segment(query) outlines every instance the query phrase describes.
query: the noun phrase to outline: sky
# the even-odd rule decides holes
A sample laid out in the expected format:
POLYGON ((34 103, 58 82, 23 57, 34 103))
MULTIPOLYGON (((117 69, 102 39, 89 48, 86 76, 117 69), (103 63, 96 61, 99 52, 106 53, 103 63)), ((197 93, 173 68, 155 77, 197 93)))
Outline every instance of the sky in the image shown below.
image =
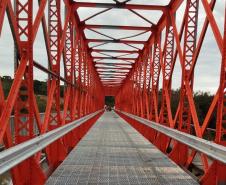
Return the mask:
MULTIPOLYGON (((220 70, 221 56, 211 29, 209 26, 199 58, 195 70, 194 87, 194 91, 206 91, 214 94, 216 91, 219 84, 220 70)), ((7 17, 6 15, 4 19, 3 29, 0 38, 0 60, 1 64, 0 71, 0 76, 7 75, 13 76, 14 72, 14 47, 13 40, 7 17)), ((144 21, 127 10, 115 9, 87 21, 86 24, 103 24, 118 25, 150 26, 150 24, 144 21)), ((43 35, 41 26, 39 29, 34 45, 34 60, 46 67, 48 66, 43 35)), ((214 14, 222 35, 223 35, 225 0, 217 0, 216 6, 214 10, 214 14)), ((175 89, 180 87, 181 81, 181 70, 179 60, 177 60, 173 74, 172 87, 175 89)), ((157 11, 136 11, 148 19, 155 23, 156 23, 161 15, 161 12, 157 11)), ((81 21, 93 14, 104 9, 98 8, 93 9, 87 8, 80 8, 78 11, 81 21)), ((123 31, 106 30, 103 32, 116 38, 126 37, 135 33, 140 33, 140 31, 135 32, 123 31)), ((161 0, 163 1, 155 0, 132 0, 131 4, 156 4, 166 5, 170 0, 161 0)), ((202 26, 206 16, 201 1, 200 2, 199 18, 198 27, 198 37, 199 37, 202 26)), ((178 29, 181 23, 185 6, 184 2, 179 9, 176 16, 178 29)), ((34 68, 34 78, 38 80, 46 80, 48 75, 34 68)), ((85 30, 85 34, 87 38, 95 38, 99 39, 104 38, 93 32, 85 30)), ((113 48, 122 49, 126 46, 111 44, 106 45, 105 49, 111 49, 113 48)), ((147 40, 151 33, 150 32, 140 36, 132 39, 134 40, 147 40)), ((108 0, 91 0, 88 2, 107 2, 111 3, 114 1, 108 0)), ((37 0, 34 0, 34 17, 38 8, 37 0)), ((63 67, 63 63, 61 60, 61 75, 64 76, 63 67)), ((64 21, 64 10, 62 7, 62 24, 64 21)), ((160 89, 161 87, 161 78, 160 76, 160 89)), ((136 55, 131 55, 131 57, 136 57, 136 55)), ((47 9, 45 9, 45 13, 47 14, 47 9)), ((86 0, 78 0, 82 2, 86 0)), ((96 31, 104 31, 99 29, 96 31)), ((141 48, 141 46, 136 46, 141 48)))

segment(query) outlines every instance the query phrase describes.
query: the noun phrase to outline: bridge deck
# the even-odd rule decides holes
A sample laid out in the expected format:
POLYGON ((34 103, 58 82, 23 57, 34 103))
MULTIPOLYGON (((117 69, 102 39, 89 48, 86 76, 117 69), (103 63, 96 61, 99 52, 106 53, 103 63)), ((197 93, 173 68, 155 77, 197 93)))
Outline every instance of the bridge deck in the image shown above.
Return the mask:
POLYGON ((69 184, 73 185, 80 184, 78 185, 91 184, 105 184, 114 185, 118 184, 127 185, 151 184, 156 185, 181 185, 198 184, 195 180, 169 159, 151 144, 147 140, 128 124, 117 115, 114 113, 110 112, 104 114, 95 124, 77 146, 69 155, 66 159, 56 170, 50 177, 47 182, 48 185, 60 185, 69 184))

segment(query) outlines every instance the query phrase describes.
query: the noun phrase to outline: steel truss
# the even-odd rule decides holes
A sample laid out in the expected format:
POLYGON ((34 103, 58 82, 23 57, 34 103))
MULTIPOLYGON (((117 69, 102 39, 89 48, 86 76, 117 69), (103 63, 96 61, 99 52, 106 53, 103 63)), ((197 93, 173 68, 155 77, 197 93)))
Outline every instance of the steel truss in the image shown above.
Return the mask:
MULTIPOLYGON (((213 11, 216 0, 209 2, 205 0, 187 0, 183 21, 179 30, 176 23, 176 16, 178 8, 183 1, 172 1, 169 6, 165 11, 165 16, 158 22, 156 30, 152 33, 148 43, 129 74, 122 87, 116 95, 116 107, 117 109, 161 124, 193 135, 199 138, 203 138, 214 110, 217 110, 216 135, 214 141, 221 145, 226 146, 225 131, 225 99, 225 47, 226 33, 225 35, 226 20, 224 24, 224 37, 222 38, 214 16, 213 11), (208 26, 210 26, 222 57, 220 82, 218 90, 212 102, 208 112, 203 122, 199 121, 193 97, 193 91, 194 71, 199 54, 203 44, 208 26), (172 113, 171 106, 171 92, 172 76, 177 58, 178 56, 182 72, 182 77, 180 92, 180 100, 175 117, 172 113), (206 18, 199 37, 197 37, 198 27, 198 16, 200 8, 200 3, 204 7, 206 18), (160 74, 162 74, 162 82, 161 97, 159 93, 160 74), (164 39, 164 43, 161 47, 161 39, 164 39), (166 38, 160 38, 162 34, 166 38)), ((190 170, 196 156, 200 156, 203 168, 203 174, 200 179, 201 184, 222 184, 226 183, 226 174, 225 176, 226 165, 216 160, 211 160, 203 153, 191 148, 185 143, 181 143, 164 134, 153 129, 145 129, 141 125, 136 127, 144 135, 162 151, 178 164, 190 170)), ((131 123, 135 125, 134 120, 130 118, 131 123)))
MULTIPOLYGON (((50 131, 72 122, 84 116, 102 109, 105 100, 101 94, 103 88, 97 73, 87 52, 88 49, 82 37, 76 21, 70 1, 65 0, 63 3, 57 0, 40 0, 37 14, 33 14, 34 5, 32 0, 15 0, 15 11, 12 7, 11 1, 3 0, 0 7, 1 21, 0 27, 2 31, 4 15, 6 12, 9 20, 16 48, 16 64, 14 80, 11 88, 8 97, 4 98, 2 83, 0 85, 0 140, 3 141, 6 148, 10 148, 26 141, 36 138, 35 125, 38 129, 38 135, 42 135, 50 131), (33 81, 33 68, 37 68, 48 74, 48 99, 44 119, 41 120, 34 92, 33 81), (33 56, 34 44, 38 30, 42 25, 45 41, 46 51, 48 58, 49 67, 48 69, 36 62, 33 56), (10 116, 14 112, 15 118, 14 120, 15 128, 13 136, 8 123, 10 116), (63 109, 60 104, 60 85, 64 82, 63 109), (62 25, 61 16, 61 8, 65 8, 66 12, 64 25, 62 25), (65 77, 60 77, 60 63, 63 62, 65 77), (48 9, 48 16, 44 11, 46 6, 48 9), (34 120, 37 122, 36 126, 34 120)), ((93 122, 93 118, 87 121, 88 125, 84 123, 77 128, 76 131, 72 131, 44 148, 42 151, 36 151, 36 154, 25 160, 21 160, 19 165, 11 169, 12 178, 14 184, 44 184, 48 175, 42 167, 40 161, 46 155, 49 173, 59 165, 84 134, 93 122)))
MULTIPOLYGON (((202 185, 226 184, 226 166, 217 160, 209 158, 206 154, 194 147, 156 129, 139 126, 139 119, 144 118, 175 130, 179 131, 179 138, 184 132, 186 136, 193 135, 197 138, 204 138, 211 117, 217 110, 216 135, 214 140, 218 145, 226 146, 225 93, 226 76, 225 72, 226 64, 226 17, 224 21, 224 33, 222 37, 213 12, 217 0, 172 0, 166 5, 149 5, 133 4, 133 0, 126 0, 122 2, 115 0, 110 3, 100 3, 80 2, 69 0, 38 0, 39 5, 36 15, 34 9, 34 0, 15 0, 15 9, 10 0, 0 0, 0 34, 2 31, 4 16, 7 15, 15 45, 15 73, 12 85, 8 96, 4 97, 3 86, 0 78, 0 141, 4 143, 6 149, 18 146, 22 143, 26 151, 26 142, 34 141, 37 135, 34 128, 38 127, 38 135, 46 136, 50 133, 54 133, 77 120, 83 120, 84 117, 100 110, 104 107, 104 95, 115 96, 117 109, 127 114, 141 117, 136 119, 140 132, 179 165, 190 170, 196 157, 200 156, 203 168, 203 173, 199 179, 202 185), (210 28, 213 34, 222 58, 219 88, 211 104, 203 122, 199 121, 193 95, 193 85, 195 77, 194 72, 208 27, 210 28), (108 25, 89 24, 86 22, 113 9, 121 9, 126 10, 146 22, 150 26, 108 25), (34 67, 48 74, 48 99, 43 121, 42 121, 34 92, 34 67), (181 77, 180 100, 176 114, 172 114, 171 103, 172 77, 177 59, 180 63, 182 73, 181 77), (42 27, 49 67, 46 68, 38 63, 33 57, 35 40, 40 27, 42 27), (142 15, 136 10, 157 11, 163 13, 156 24, 142 15), (78 8, 103 8, 98 12, 80 21, 78 8), (125 37, 115 38, 104 30, 140 31, 139 32, 125 37), (199 36, 197 36, 198 30, 198 17, 200 9, 200 3, 204 9, 206 17, 199 36), (176 20, 177 13, 182 3, 186 4, 181 27, 178 28, 176 20), (86 37, 84 30, 88 30, 102 37, 101 39, 86 37), (103 48, 109 44, 120 44, 127 47, 127 49, 109 48, 103 48), (15 128, 13 133, 8 122, 13 113, 15 117, 15 128), (146 40, 140 40, 135 38, 148 33, 150 37, 146 40), (159 94, 160 76, 162 76, 162 82, 161 97, 159 94), (62 22, 62 8, 65 8, 65 18, 62 22), (63 98, 60 93, 62 83, 64 83, 63 98), (65 76, 60 76, 62 69, 65 76), (49 11, 46 16, 45 8, 49 11), (62 62, 64 69, 60 68, 62 62), (94 52, 101 56, 93 55, 94 52)), ((28 159, 17 161, 18 166, 12 165, 11 172, 14 184, 44 184, 48 176, 65 158, 70 151, 87 131, 100 114, 94 117, 55 140, 48 138, 52 141, 47 144, 40 136, 36 139, 44 144, 39 151, 32 151, 28 159), (45 157, 48 165, 48 172, 46 173, 39 161, 45 157)), ((133 122, 132 117, 129 121, 133 122)))

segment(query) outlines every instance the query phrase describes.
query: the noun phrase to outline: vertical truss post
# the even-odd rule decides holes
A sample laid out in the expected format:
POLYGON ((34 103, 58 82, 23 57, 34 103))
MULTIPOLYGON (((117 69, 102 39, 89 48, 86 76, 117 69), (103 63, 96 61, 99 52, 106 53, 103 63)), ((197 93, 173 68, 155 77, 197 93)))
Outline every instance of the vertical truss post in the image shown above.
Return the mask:
MULTIPOLYGON (((51 61, 50 65, 50 69, 55 73, 60 76, 60 60, 61 62, 60 53, 60 44, 62 28, 61 27, 61 14, 60 16, 61 6, 60 1, 54 0, 49 0, 48 3, 48 28, 50 48, 51 61)), ((52 130, 58 128, 62 123, 61 115, 60 110, 60 79, 55 77, 51 77, 48 81, 48 97, 49 97, 53 96, 53 100, 51 105, 50 106, 51 109, 49 118, 48 123, 48 130, 52 130)), ((48 161, 50 165, 54 168, 58 166, 63 159, 64 159, 66 155, 66 151, 61 139, 52 144, 46 149, 48 161)))
POLYGON ((85 49, 84 54, 84 96, 83 94, 84 98, 84 101, 83 102, 84 106, 83 110, 85 116, 86 115, 87 107, 87 102, 88 86, 88 75, 87 71, 88 65, 88 59, 87 54, 85 49))
POLYGON ((91 90, 91 85, 92 87, 91 78, 91 69, 92 61, 90 57, 89 60, 89 61, 87 69, 87 76, 88 74, 87 81, 87 90, 88 88, 87 93, 87 101, 86 99, 87 108, 86 112, 89 113, 90 113, 91 105, 91 93, 92 95, 91 90))
POLYGON ((152 49, 149 45, 149 47, 147 47, 147 49, 145 57, 145 65, 144 70, 145 68, 144 83, 144 106, 145 112, 144 110, 145 114, 144 112, 145 116, 145 118, 150 119, 150 109, 149 105, 150 101, 150 96, 149 98, 150 93, 149 89, 151 78, 150 80, 151 76, 151 61, 152 53, 152 49))
POLYGON ((90 69, 89 67, 90 71, 89 84, 89 102, 88 100, 89 108, 89 113, 93 112, 93 105, 94 107, 93 103, 93 99, 94 89, 93 76, 92 65, 90 61, 90 69))
MULTIPOLYGON (((127 111, 131 113, 135 112, 134 111, 134 85, 133 74, 132 77, 130 77, 127 83, 128 83, 127 87, 126 85, 126 93, 130 92, 131 94, 131 98, 127 101, 128 105, 126 112, 127 111)), ((124 89, 120 89, 120 98, 123 98, 123 96, 121 92, 124 91, 125 91, 124 89)), ((132 70, 133 72, 133 69, 132 70)), ((116 99, 117 101, 117 98, 116 99)))
POLYGON ((74 79, 76 86, 75 92, 74 101, 73 111, 74 119, 78 119, 80 116, 80 99, 79 101, 80 97, 80 87, 79 89, 80 85, 80 43, 79 34, 76 29, 75 36, 75 54, 74 52, 75 57, 74 70, 75 71, 74 74, 74 79))
POLYGON ((79 81, 80 85, 79 83, 81 90, 80 88, 79 95, 79 117, 82 117, 83 113, 83 97, 84 91, 83 93, 84 81, 84 45, 82 40, 80 40, 80 44, 79 57, 79 81))
POLYGON ((151 90, 150 107, 150 120, 152 120, 158 122, 158 96, 159 78, 161 66, 161 37, 159 34, 159 32, 156 32, 155 35, 154 47, 153 60, 151 66, 151 75, 152 83, 151 90))
MULTIPOLYGON (((75 119, 73 109, 75 101, 75 96, 74 79, 74 75, 75 75, 74 71, 75 55, 74 36, 74 25, 71 16, 70 19, 67 25, 65 42, 64 51, 65 77, 69 83, 64 84, 66 85, 64 97, 64 115, 62 120, 62 124, 64 124, 72 121, 75 119)), ((67 147, 68 151, 69 151, 75 146, 77 142, 75 138, 76 138, 75 132, 71 132, 65 136, 64 139, 64 143, 67 147)))
MULTIPOLYGON (((222 145, 226 146, 226 95, 226 11, 225 14, 224 30, 223 47, 222 56, 221 69, 220 76, 219 91, 219 95, 217 107, 216 131, 215 142, 222 145)), ((217 161, 214 161, 211 165, 207 172, 203 177, 201 181, 203 185, 217 184, 226 184, 226 175, 225 173, 226 169, 226 165, 221 163, 217 161)))
MULTIPOLYGON (((135 63, 133 72, 132 76, 131 80, 132 78, 132 113, 135 114, 136 114, 136 97, 135 99, 136 95, 136 67, 137 63, 135 63)), ((121 95, 122 97, 122 92, 121 95)))
MULTIPOLYGON (((173 123, 170 101, 171 93, 171 80, 170 76, 172 72, 173 68, 174 42, 174 37, 173 28, 171 25, 170 19, 168 17, 167 21, 166 30, 166 34, 164 48, 164 56, 162 69, 163 77, 163 85, 161 101, 161 106, 159 118, 159 122, 164 125, 172 127, 173 123)), ((166 152, 170 139, 166 136, 162 134, 158 134, 158 136, 156 140, 156 144, 161 151, 166 152)))
POLYGON ((74 29, 72 21, 70 20, 68 23, 66 32, 65 47, 64 54, 65 52, 65 79, 66 77, 67 81, 71 83, 71 84, 65 84, 67 85, 65 95, 69 97, 65 97, 65 103, 68 105, 63 107, 65 107, 65 113, 64 120, 71 121, 73 120, 73 112, 72 114, 73 104, 74 94, 73 92, 74 88, 72 84, 75 83, 74 82, 74 56, 74 29))
MULTIPOLYGON (((189 134, 191 131, 192 116, 191 111, 192 107, 190 107, 189 102, 189 98, 193 98, 194 97, 189 97, 188 91, 193 91, 193 82, 194 74, 192 74, 189 78, 190 70, 191 72, 191 67, 193 64, 193 57, 196 47, 197 32, 198 16, 199 4, 199 0, 188 0, 187 3, 185 13, 185 19, 184 42, 184 49, 182 65, 182 77, 180 93, 179 114, 178 125, 175 125, 179 128, 178 129, 189 134)), ((171 152, 171 157, 178 163, 182 165, 186 163, 188 156, 188 147, 184 145, 177 143, 173 150, 173 152, 171 152)))
POLYGON ((135 114, 138 115, 139 115, 139 110, 140 112, 139 107, 139 61, 138 64, 137 64, 135 69, 136 71, 134 75, 135 75, 134 78, 135 78, 134 83, 135 81, 135 88, 134 86, 135 90, 135 94, 134 98, 135 104, 135 114))
MULTIPOLYGON (((217 111, 217 115, 216 130, 216 135, 215 142, 216 142, 225 146, 226 146, 226 106, 226 66, 226 21, 225 19, 224 28, 224 38, 223 49, 222 58, 221 69, 220 78, 219 91, 219 95, 217 111)), ((226 14, 225 17, 226 19, 226 14)))
POLYGON ((143 106, 143 86, 144 74, 144 70, 143 65, 144 61, 142 58, 139 63, 138 72, 138 116, 143 117, 144 117, 143 106))
POLYGON ((145 51, 142 56, 141 69, 142 69, 141 76, 142 80, 141 81, 141 87, 140 85, 141 93, 141 100, 142 112, 141 117, 146 118, 146 110, 145 103, 146 105, 145 99, 146 80, 146 78, 147 64, 146 57, 147 57, 145 51))
MULTIPOLYGON (((16 20, 20 42, 22 52, 20 57, 18 52, 17 54, 16 65, 15 70, 23 61, 27 61, 27 63, 25 71, 16 100, 14 109, 15 113, 15 145, 19 144, 32 138, 36 135, 34 128, 34 111, 33 77, 33 23, 33 0, 16 0, 15 4, 16 20)), ((36 161, 34 157, 31 157, 20 164, 12 170, 13 178, 13 182, 16 184, 32 184, 34 181, 37 184, 43 184, 45 180, 45 176, 39 164, 39 161, 36 161)))
POLYGON ((91 101, 90 102, 91 96, 90 97, 91 93, 91 82, 90 84, 91 78, 91 73, 90 75, 91 71, 91 62, 92 62, 89 58, 89 64, 87 70, 88 79, 87 80, 87 89, 88 87, 87 99, 86 103, 87 105, 87 111, 86 109, 87 113, 90 113, 91 101))

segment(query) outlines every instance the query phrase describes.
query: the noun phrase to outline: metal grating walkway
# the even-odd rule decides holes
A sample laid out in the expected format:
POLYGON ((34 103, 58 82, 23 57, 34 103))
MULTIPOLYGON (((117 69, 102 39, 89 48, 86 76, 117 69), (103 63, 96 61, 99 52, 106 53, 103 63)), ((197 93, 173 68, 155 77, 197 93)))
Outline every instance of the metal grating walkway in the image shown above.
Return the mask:
POLYGON ((48 185, 63 185, 67 184, 76 185, 76 184, 83 185, 87 184, 94 185, 101 184, 118 185, 120 184, 125 185, 153 184, 154 185, 181 185, 198 184, 195 180, 170 160, 150 143, 134 129, 117 115, 112 112, 107 112, 99 119, 77 146, 69 155, 66 159, 56 170, 50 177, 47 182, 48 185))

